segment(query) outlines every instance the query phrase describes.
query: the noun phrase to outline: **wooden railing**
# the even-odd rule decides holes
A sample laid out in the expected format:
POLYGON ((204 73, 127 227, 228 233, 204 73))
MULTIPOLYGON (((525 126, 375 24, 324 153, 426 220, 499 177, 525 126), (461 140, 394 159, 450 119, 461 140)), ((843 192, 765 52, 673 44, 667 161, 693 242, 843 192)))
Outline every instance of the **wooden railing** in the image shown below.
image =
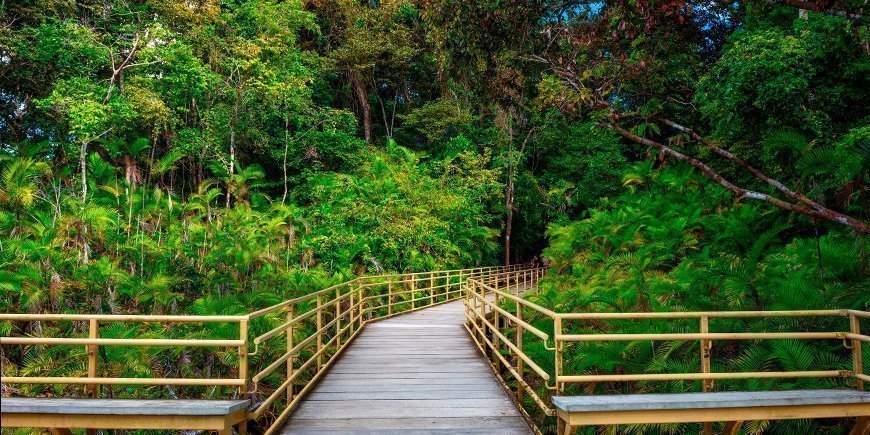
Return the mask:
POLYGON ((523 265, 362 277, 252 313, 249 318, 271 317, 286 319, 277 326, 253 339, 256 355, 260 348, 283 338, 285 351, 272 361, 262 362, 263 368, 251 377, 255 390, 271 377, 270 385, 278 384, 252 412, 251 419, 258 419, 270 413, 278 416, 269 425, 268 434, 277 429, 342 351, 364 327, 367 323, 458 299, 464 294, 463 288, 468 279, 490 280, 492 276, 508 273, 516 273, 527 268, 523 265), (283 366, 286 371, 278 373, 283 366))
MULTIPOLYGON (((262 419, 268 434, 273 432, 367 323, 458 299, 464 294, 464 284, 470 279, 496 283, 493 277, 526 272, 527 265, 508 266, 361 277, 242 316, 128 315, 76 314, 0 314, 0 321, 39 326, 28 330, 55 330, 41 327, 46 322, 74 322, 81 336, 67 337, 51 337, 36 333, 31 336, 2 336, 0 340, 2 346, 29 346, 30 351, 38 352, 42 346, 85 346, 87 376, 2 376, 0 384, 84 384, 86 397, 101 397, 100 385, 182 386, 187 387, 231 387, 233 397, 249 397, 252 402, 249 420, 262 419), (235 362, 221 354, 229 363, 233 377, 137 377, 123 378, 102 376, 99 355, 102 347, 137 347, 230 349, 237 355, 235 362), (135 323, 161 326, 143 333, 150 338, 102 338, 101 326, 113 323, 135 323), (153 330, 172 331, 177 324, 221 324, 222 328, 237 326, 232 339, 212 339, 214 332, 207 329, 180 332, 181 337, 164 337, 153 330)), ((212 391, 212 397, 230 392, 212 391)), ((4 375, 11 370, 4 366, 4 375)))
MULTIPOLYGON (((467 328, 503 384, 514 390, 518 403, 522 403, 527 394, 543 416, 555 415, 549 397, 566 394, 566 386, 580 384, 589 386, 602 383, 646 381, 700 381, 702 391, 712 391, 715 380, 801 378, 842 378, 853 381, 854 388, 861 390, 870 377, 863 373, 861 343, 870 343, 870 336, 861 333, 860 320, 870 318, 870 312, 853 310, 761 311, 709 312, 605 313, 559 313, 529 301, 521 296, 528 282, 512 274, 508 280, 469 279, 466 286, 466 302, 467 328), (852 370, 829 368, 825 370, 761 372, 711 372, 711 352, 715 341, 774 340, 780 339, 815 340, 840 340, 851 355, 852 370), (698 356, 698 372, 688 373, 584 374, 565 372, 566 349, 577 342, 642 342, 671 341, 697 341, 700 345, 698 356), (710 325, 711 319, 752 319, 812 318, 845 319, 843 330, 825 331, 715 332, 710 325), (570 331, 581 329, 592 331, 600 327, 601 323, 618 319, 631 320, 669 319, 673 321, 696 321, 698 332, 617 334, 587 332, 574 334, 570 331), (533 357, 523 348, 533 341, 546 351, 548 361, 541 360, 540 351, 533 357)), ((524 409, 528 418, 533 419, 524 409)))

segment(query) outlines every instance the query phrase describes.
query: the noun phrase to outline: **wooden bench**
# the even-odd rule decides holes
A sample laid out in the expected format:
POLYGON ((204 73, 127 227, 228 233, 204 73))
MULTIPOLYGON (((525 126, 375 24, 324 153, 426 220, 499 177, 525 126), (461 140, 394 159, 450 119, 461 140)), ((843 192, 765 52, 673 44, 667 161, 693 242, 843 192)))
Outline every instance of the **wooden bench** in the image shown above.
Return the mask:
POLYGON ((556 396, 552 398, 559 420, 559 435, 571 435, 578 426, 595 425, 713 422, 727 422, 723 434, 736 435, 744 421, 816 418, 838 418, 856 417, 857 421, 850 435, 867 435, 870 431, 870 392, 851 390, 827 389, 822 390, 765 391, 753 392, 720 392, 661 394, 639 394, 584 396, 556 396))
POLYGON ((238 424, 239 434, 245 434, 247 430, 247 414, 248 400, 146 400, 100 399, 3 398, 0 401, 0 415, 3 427, 47 428, 53 433, 59 434, 70 433, 69 429, 75 428, 98 429, 144 429, 211 430, 223 435, 231 435, 233 426, 238 424))

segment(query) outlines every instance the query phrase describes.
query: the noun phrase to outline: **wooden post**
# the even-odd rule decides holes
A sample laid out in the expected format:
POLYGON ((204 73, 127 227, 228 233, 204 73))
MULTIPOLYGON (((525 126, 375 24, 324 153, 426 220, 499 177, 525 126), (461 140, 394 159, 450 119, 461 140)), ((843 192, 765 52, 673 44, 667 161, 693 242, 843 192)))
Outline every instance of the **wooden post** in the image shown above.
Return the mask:
MULTIPOLYGON (((711 354, 712 342, 709 340, 701 340, 700 347, 701 345, 701 367, 702 373, 711 373, 711 354)), ((704 316, 700 318, 700 332, 705 334, 709 332, 709 321, 708 317, 704 316)), ((702 391, 707 392, 712 391, 713 385, 713 380, 706 379, 702 381, 702 391)))
POLYGON ((388 315, 392 315, 393 311, 393 279, 394 278, 390 277, 388 283, 388 315))
MULTIPOLYGON (((485 302, 485 287, 481 284, 479 291, 479 302, 480 316, 480 328, 482 335, 481 339, 483 343, 484 340, 489 341, 486 337, 487 327, 485 320, 486 312, 487 307, 485 302)), ((484 347, 484 352, 486 352, 487 347, 484 347)))
POLYGON ((556 338, 562 335, 562 320, 560 316, 556 315, 554 319, 554 336, 555 352, 554 350, 555 362, 554 368, 555 376, 555 387, 556 395, 562 395, 564 392, 564 384, 559 382, 558 378, 562 375, 563 369, 563 357, 562 352, 564 343, 556 338))
POLYGON ((356 326, 358 331, 361 327, 365 320, 366 301, 363 297, 363 288, 361 285, 357 290, 358 294, 358 299, 360 304, 359 311, 360 316, 359 324, 356 326))
MULTIPOLYGON (((88 369, 88 378, 96 378, 98 375, 98 345, 87 345, 88 369)), ((97 319, 89 319, 89 338, 94 339, 99 338, 99 327, 97 319)), ((99 397, 99 384, 91 384, 86 387, 86 392, 88 397, 93 398, 99 397)))
MULTIPOLYGON (((701 362, 701 367, 702 373, 711 373, 711 352, 712 342, 709 340, 700 340, 701 362)), ((705 334, 709 332, 709 318, 703 315, 700 319, 700 332, 705 334)), ((712 390, 713 384, 712 380, 704 379, 702 382, 702 389, 704 392, 708 392, 712 390)), ((713 422, 704 422, 704 435, 712 435, 713 431, 713 422)))
POLYGON ((722 435, 738 435, 741 427, 742 427, 743 421, 732 421, 730 422, 726 422, 725 426, 722 432, 722 435))
POLYGON ((414 311, 416 307, 415 297, 414 276, 409 274, 410 278, 410 287, 411 311, 414 311))
MULTIPOLYGON (((516 328, 516 346, 521 353, 524 352, 524 330, 521 324, 517 321, 516 328)), ((524 361, 518 356, 516 360, 516 371, 519 377, 518 381, 524 381, 524 361)), ((522 404, 524 392, 521 382, 517 382, 516 398, 518 403, 522 404)), ((516 318, 523 322, 523 306, 518 300, 516 303, 516 318)), ((520 285, 515 286, 516 297, 520 298, 520 285)))
POLYGON ((434 281, 435 283, 434 276, 434 272, 430 272, 429 288, 430 296, 430 301, 431 299, 434 303, 434 286, 435 288, 434 281))
POLYGON ((355 300, 355 293, 352 285, 349 285, 349 309, 348 307, 349 314, 348 319, 349 325, 349 329, 348 334, 351 335, 355 332, 354 319, 355 321, 355 310, 356 312, 355 305, 356 301, 355 300))
POLYGON ((336 288, 335 303, 335 314, 336 326, 335 330, 336 338, 336 347, 339 348, 341 347, 341 337, 340 333, 341 329, 341 296, 340 287, 336 288))
MULTIPOLYGON (((854 339, 851 340, 853 367, 853 372, 856 374, 863 374, 862 343, 861 341, 854 339)), ((853 334, 861 335, 860 324, 860 318, 853 314, 850 314, 850 329, 853 334)), ((856 378, 856 390, 864 390, 864 384, 862 380, 856 378)))
MULTIPOLYGON (((293 325, 290 325, 286 332, 286 344, 288 353, 294 346, 294 336, 293 338, 294 330, 293 325)), ((286 363, 286 374, 288 380, 294 375, 294 366, 295 356, 290 355, 286 363)), ((293 318, 294 304, 290 304, 285 308, 287 321, 290 322, 293 318)), ((289 404, 293 399, 293 384, 291 381, 287 387, 287 403, 289 404)))
MULTIPOLYGON (((322 294, 318 294, 317 299, 316 331, 317 337, 317 343, 316 352, 319 352, 323 347, 323 331, 321 330, 323 326, 323 321, 322 294)), ((322 353, 319 353, 317 359, 317 372, 321 371, 323 364, 322 353)))
MULTIPOLYGON (((497 369, 500 365, 500 361, 498 357, 501 349, 501 342, 494 330, 493 336, 494 348, 493 363, 497 369)), ((501 317, 499 311, 493 308, 494 316, 493 320, 496 331, 499 331, 501 328, 501 317)), ((498 290, 500 289, 496 283, 496 292, 494 292, 493 304, 496 308, 498 305, 500 300, 498 290)))
POLYGON ((240 341, 242 341, 242 345, 238 347, 239 361, 239 378, 242 382, 239 388, 239 396, 240 398, 244 397, 247 393, 248 363, 248 352, 247 348, 248 336, 248 320, 242 320, 239 322, 240 334, 240 341))
POLYGON ((856 419, 856 422, 850 431, 849 435, 867 435, 870 431, 870 417, 865 416, 861 416, 856 419))

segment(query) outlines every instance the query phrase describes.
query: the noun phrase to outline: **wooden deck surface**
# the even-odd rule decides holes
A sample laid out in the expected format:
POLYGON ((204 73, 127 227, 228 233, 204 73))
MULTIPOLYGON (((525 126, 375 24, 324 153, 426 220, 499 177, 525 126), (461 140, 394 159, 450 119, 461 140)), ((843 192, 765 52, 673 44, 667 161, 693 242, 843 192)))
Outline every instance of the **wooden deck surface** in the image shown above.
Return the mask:
POLYGON ((456 301, 370 324, 366 327, 294 413, 282 434, 380 434, 389 433, 418 434, 451 433, 531 434, 529 427, 492 373, 463 326, 464 318, 462 301, 456 301))

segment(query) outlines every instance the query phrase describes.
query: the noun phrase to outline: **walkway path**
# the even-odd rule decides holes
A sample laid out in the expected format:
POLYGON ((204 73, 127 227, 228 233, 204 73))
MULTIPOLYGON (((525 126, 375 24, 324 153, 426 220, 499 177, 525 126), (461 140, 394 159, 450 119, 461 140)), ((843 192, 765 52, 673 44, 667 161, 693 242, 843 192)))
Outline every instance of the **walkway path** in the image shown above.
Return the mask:
POLYGON ((386 433, 417 434, 449 433, 530 434, 530 429, 492 373, 463 326, 465 320, 463 301, 456 301, 370 324, 346 350, 314 390, 291 416, 283 434, 382 434, 386 433))

